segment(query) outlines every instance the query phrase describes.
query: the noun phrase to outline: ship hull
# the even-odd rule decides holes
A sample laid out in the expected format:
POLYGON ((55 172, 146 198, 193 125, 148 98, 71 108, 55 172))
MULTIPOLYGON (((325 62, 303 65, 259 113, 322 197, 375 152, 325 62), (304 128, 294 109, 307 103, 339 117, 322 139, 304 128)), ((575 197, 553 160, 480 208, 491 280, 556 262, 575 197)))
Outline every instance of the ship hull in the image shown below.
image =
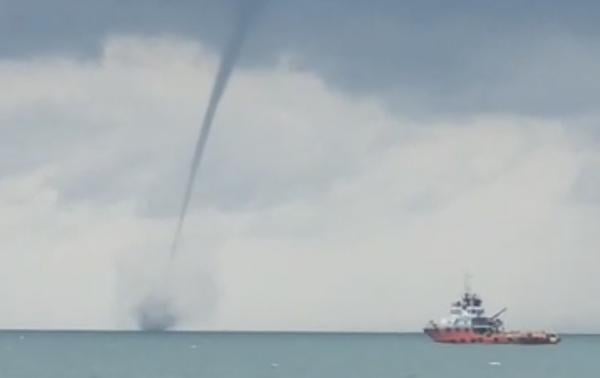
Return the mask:
POLYGON ((488 345, 509 344, 539 345, 550 344, 556 344, 560 342, 560 338, 554 334, 543 332, 499 332, 484 334, 478 333, 470 329, 462 329, 458 330, 454 329, 426 328, 424 331, 432 340, 439 343, 460 344, 484 344, 488 345))

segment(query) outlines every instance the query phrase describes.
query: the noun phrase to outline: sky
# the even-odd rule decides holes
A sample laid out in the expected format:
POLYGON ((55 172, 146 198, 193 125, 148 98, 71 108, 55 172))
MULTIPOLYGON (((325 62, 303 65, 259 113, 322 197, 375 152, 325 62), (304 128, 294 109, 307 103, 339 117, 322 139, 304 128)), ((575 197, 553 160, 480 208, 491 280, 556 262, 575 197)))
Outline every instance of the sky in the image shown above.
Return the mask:
MULTIPOLYGON (((600 288, 597 267, 600 263, 600 115, 596 106, 600 89, 600 28, 595 19, 600 6, 590 1, 454 1, 268 0, 249 35, 220 106, 202 164, 169 289, 180 317, 179 330, 224 330, 418 331, 430 320, 444 316, 463 288, 463 277, 468 271, 490 314, 507 305, 505 319, 509 328, 546 328, 566 332, 600 332, 600 304, 594 300, 600 288)), ((0 0, 0 185, 0 328, 135 329, 135 309, 154 286, 166 264, 196 136, 239 0, 170 1, 0 0)))

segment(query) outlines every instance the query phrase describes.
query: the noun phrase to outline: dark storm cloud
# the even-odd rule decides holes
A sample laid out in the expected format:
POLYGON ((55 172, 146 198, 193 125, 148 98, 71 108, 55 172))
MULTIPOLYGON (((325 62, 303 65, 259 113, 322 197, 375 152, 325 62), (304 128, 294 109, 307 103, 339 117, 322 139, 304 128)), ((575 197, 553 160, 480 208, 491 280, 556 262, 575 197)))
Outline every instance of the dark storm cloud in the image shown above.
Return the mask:
MULTIPOLYGON (((402 2, 387 0, 366 1, 340 0, 307 0, 303 1, 274 1, 254 36, 248 42, 248 51, 242 63, 248 65, 271 65, 282 51, 293 54, 303 66, 320 74, 331 84, 342 90, 384 98, 396 111, 414 115, 481 112, 498 112, 534 115, 564 116, 595 111, 594 95, 600 88, 600 75, 594 67, 600 55, 599 31, 595 17, 600 11, 600 5, 590 1, 563 2, 535 1, 468 1, 448 2, 438 1, 402 2)), ((107 36, 122 33, 160 34, 169 33, 200 40, 219 50, 224 42, 236 3, 243 0, 168 1, 164 0, 93 1, 59 0, 51 2, 5 0, 2 4, 0 24, 0 54, 4 57, 59 53, 93 56, 107 36)))

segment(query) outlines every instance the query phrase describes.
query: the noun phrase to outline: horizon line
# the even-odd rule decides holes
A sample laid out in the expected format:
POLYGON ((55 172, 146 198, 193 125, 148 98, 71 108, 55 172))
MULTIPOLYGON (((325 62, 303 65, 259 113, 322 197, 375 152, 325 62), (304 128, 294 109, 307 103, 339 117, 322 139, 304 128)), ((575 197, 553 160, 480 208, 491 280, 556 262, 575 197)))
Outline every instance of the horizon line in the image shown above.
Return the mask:
MULTIPOLYGON (((129 333, 162 334, 260 334, 305 334, 338 335, 406 335, 426 335, 421 331, 374 331, 360 330, 356 331, 348 330, 237 330, 233 329, 229 330, 194 330, 190 329, 172 330, 150 330, 120 329, 66 328, 62 329, 56 328, 0 328, 0 333, 99 333, 129 333)), ((564 336, 600 336, 600 332, 556 332, 564 336)))

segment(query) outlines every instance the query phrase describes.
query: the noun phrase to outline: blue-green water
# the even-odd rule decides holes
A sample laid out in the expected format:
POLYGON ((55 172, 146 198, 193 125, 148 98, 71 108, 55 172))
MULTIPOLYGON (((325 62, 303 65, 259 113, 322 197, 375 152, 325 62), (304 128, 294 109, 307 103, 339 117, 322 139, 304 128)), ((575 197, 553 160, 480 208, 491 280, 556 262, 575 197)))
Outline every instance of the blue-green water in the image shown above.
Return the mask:
POLYGON ((567 336, 559 346, 518 346, 442 345, 433 343, 421 335, 325 334, 161 333, 73 332, 1 332, 0 337, 0 378, 118 378, 259 377, 286 377, 290 378, 327 377, 413 378, 436 377, 453 378, 509 377, 513 378, 600 377, 600 336, 567 336))

